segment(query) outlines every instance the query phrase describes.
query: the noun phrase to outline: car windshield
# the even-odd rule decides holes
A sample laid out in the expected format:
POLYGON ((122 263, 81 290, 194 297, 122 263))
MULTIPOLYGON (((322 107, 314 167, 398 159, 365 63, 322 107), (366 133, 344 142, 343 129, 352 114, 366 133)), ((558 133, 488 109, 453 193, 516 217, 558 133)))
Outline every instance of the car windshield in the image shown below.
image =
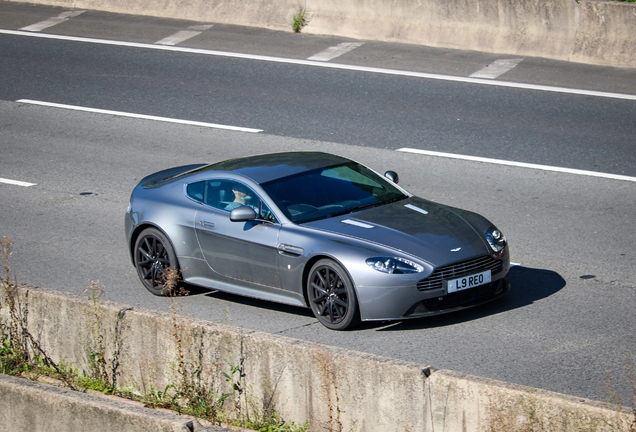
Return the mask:
POLYGON ((307 222, 345 214, 365 208, 385 204, 409 197, 390 182, 364 166, 354 162, 312 170, 275 180, 262 184, 263 188, 286 216, 295 223, 307 222))

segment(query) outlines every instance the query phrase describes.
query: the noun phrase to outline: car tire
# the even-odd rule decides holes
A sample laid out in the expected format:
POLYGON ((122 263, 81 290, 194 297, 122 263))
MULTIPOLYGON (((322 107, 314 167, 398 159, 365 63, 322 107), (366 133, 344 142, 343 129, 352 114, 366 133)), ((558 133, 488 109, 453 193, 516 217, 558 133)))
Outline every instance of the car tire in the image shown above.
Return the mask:
POLYGON ((307 296, 312 310, 319 322, 329 329, 338 330, 350 329, 360 323, 359 309, 356 294, 351 280, 344 268, 337 263, 329 259, 322 259, 315 263, 310 270, 307 282, 307 296))
POLYGON ((154 228, 147 228, 141 232, 135 243, 134 252, 134 263, 139 277, 145 288, 153 294, 159 296, 168 296, 174 294, 177 290, 177 282, 165 284, 167 269, 171 268, 178 272, 179 268, 174 250, 168 238, 160 231, 154 228))

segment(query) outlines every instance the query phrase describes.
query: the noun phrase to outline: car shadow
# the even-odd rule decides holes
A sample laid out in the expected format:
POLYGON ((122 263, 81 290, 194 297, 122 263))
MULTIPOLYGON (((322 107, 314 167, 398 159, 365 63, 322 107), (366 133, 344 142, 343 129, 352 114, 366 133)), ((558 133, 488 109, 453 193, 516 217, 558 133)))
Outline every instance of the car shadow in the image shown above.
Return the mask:
MULTIPOLYGON (((509 293, 498 299, 488 303, 471 308, 441 315, 406 320, 365 322, 350 331, 403 331, 442 327, 477 320, 492 315, 505 312, 526 306, 555 294, 567 285, 565 281, 558 273, 550 270, 537 269, 520 266, 513 266, 510 271, 511 288, 509 293)), ((256 307, 283 313, 313 317, 312 309, 272 302, 206 288, 184 283, 183 286, 190 297, 199 295, 239 304, 256 307)))
POLYGON ((471 321, 523 307, 550 296, 556 293, 566 286, 566 281, 557 273, 551 270, 537 269, 520 266, 513 266, 510 271, 511 290, 505 295, 491 302, 472 308, 446 314, 393 322, 388 321, 363 323, 358 329, 362 330, 376 329, 376 331, 400 331, 442 327, 471 321))
POLYGON ((305 316, 313 317, 311 309, 299 306, 295 306, 258 299, 253 298, 202 287, 185 283, 183 283, 183 287, 187 291, 189 297, 200 295, 234 303, 266 309, 279 312, 305 316))

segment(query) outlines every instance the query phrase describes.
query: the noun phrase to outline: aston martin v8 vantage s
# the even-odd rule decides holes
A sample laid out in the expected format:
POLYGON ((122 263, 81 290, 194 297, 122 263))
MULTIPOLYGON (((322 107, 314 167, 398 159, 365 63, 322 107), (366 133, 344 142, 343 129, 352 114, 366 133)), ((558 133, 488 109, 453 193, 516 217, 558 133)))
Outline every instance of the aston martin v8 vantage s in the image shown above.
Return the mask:
POLYGON ((175 268, 186 283, 260 299, 311 308, 320 323, 331 329, 342 330, 367 320, 399 320, 456 311, 498 298, 509 290, 509 249, 504 235, 488 220, 475 213, 438 204, 413 195, 397 185, 399 176, 391 170, 383 176, 356 162, 339 156, 317 152, 289 152, 240 158, 207 165, 194 165, 172 168, 147 176, 133 190, 125 219, 125 230, 132 261, 144 286, 155 295, 169 295, 174 284, 165 284, 166 268, 175 268))

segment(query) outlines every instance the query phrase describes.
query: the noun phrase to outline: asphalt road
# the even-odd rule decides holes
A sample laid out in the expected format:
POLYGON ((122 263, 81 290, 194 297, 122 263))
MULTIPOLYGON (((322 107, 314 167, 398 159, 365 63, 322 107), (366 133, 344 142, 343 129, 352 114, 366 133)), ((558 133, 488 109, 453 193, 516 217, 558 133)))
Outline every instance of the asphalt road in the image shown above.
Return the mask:
MULTIPOLYGON (((0 178, 37 183, 30 188, 0 182, 0 236, 10 235, 14 243, 12 264, 19 281, 81 294, 91 280, 99 280, 106 299, 166 311, 168 303, 145 292, 130 263, 123 236, 123 217, 131 189, 144 175, 173 165, 216 161, 236 156, 274 151, 319 149, 351 157, 378 170, 396 169, 403 185, 417 195, 484 214, 507 234, 517 266, 512 271, 513 291, 500 301, 457 314, 402 322, 366 324, 352 332, 331 332, 316 322, 310 311, 195 289, 184 301, 185 312, 191 316, 426 364, 593 399, 608 400, 611 386, 625 404, 632 398, 625 365, 634 365, 636 348, 634 302, 636 294, 635 253, 636 182, 402 153, 396 148, 411 147, 636 176, 634 148, 636 101, 433 79, 240 58, 36 38, 19 34, 0 34, 0 178), (262 129, 256 134, 33 105, 15 101, 26 99, 262 129)), ((491 55, 366 42, 363 46, 330 62, 467 77, 495 59, 491 55)), ((296 35, 216 25, 185 46, 302 60, 341 41, 336 38, 296 35)), ((496 80, 634 95, 635 71, 526 59, 496 80)), ((149 45, 194 23, 112 15, 89 11, 42 33, 133 41, 149 45)), ((0 3, 0 29, 16 30, 59 14, 64 10, 4 3, 0 3)))
MULTIPOLYGON (((0 52, 5 60, 0 63, 0 100, 26 99, 261 129, 268 134, 378 148, 415 148, 636 176, 636 154, 632 151, 636 140, 636 105, 633 100, 567 94, 409 76, 399 77, 383 73, 328 68, 334 64, 427 73, 464 79, 496 60, 494 56, 368 43, 329 62, 306 63, 306 59, 340 41, 329 38, 263 31, 244 34, 240 29, 217 25, 180 44, 178 48, 268 56, 306 64, 162 50, 156 42, 193 23, 122 18, 89 11, 42 31, 0 36, 0 52), (24 36, 49 34, 144 43, 146 47, 110 45, 24 36)), ((636 95, 636 73, 632 70, 610 68, 570 67, 552 61, 553 69, 534 72, 534 79, 520 82, 572 89, 597 79, 596 90, 636 95), (564 70, 558 79, 555 74, 564 70)), ((19 30, 26 25, 58 14, 64 9, 38 8, 40 15, 34 17, 32 5, 4 4, 0 28, 19 30)), ((492 82, 512 83, 541 67, 540 59, 520 59, 519 65, 492 82)))

